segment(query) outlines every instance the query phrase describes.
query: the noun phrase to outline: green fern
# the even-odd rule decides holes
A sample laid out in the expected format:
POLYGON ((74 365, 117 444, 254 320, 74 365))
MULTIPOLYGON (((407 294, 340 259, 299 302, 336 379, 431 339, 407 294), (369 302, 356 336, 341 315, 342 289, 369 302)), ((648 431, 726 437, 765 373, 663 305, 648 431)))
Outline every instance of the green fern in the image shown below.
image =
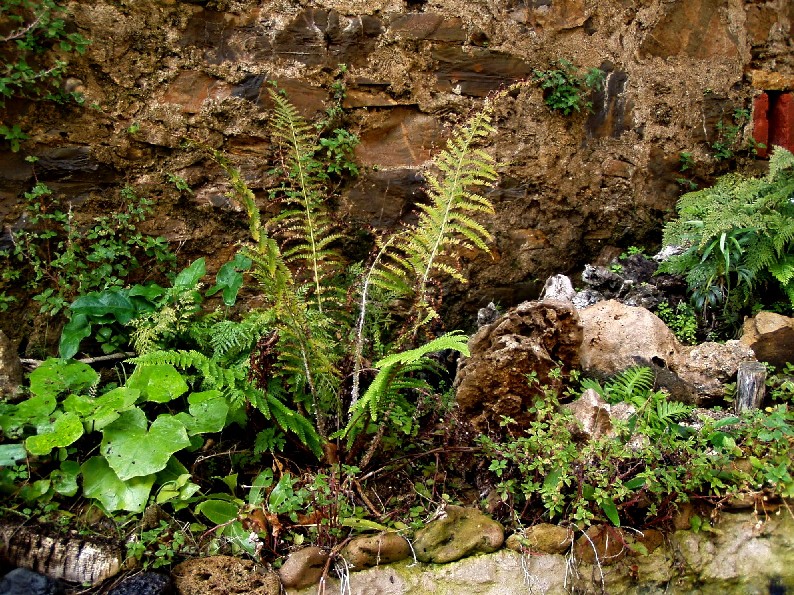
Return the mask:
POLYGON ((336 437, 347 436, 349 440, 359 434, 367 417, 376 422, 384 407, 383 403, 395 402, 405 390, 425 387, 426 383, 411 376, 415 372, 432 367, 432 363, 426 356, 431 353, 446 350, 454 350, 465 356, 469 355, 467 342, 469 338, 460 331, 453 331, 437 338, 417 348, 391 354, 375 363, 374 367, 378 369, 378 373, 364 394, 351 408, 351 419, 345 429, 339 432, 336 437))
POLYGON ((665 244, 685 246, 686 251, 662 264, 658 271, 685 275, 697 307, 706 310, 722 305, 724 315, 729 308, 742 309, 758 299, 763 289, 776 281, 790 299, 794 294, 790 283, 794 275, 794 204, 790 201, 794 193, 794 155, 778 146, 770 159, 769 174, 760 178, 749 178, 734 173, 720 177, 713 187, 686 194, 680 200, 678 205, 679 217, 665 226, 664 239, 665 244))
POLYGON ((285 208, 269 223, 276 226, 285 243, 282 253, 285 262, 307 267, 310 273, 317 308, 321 313, 331 285, 323 283, 338 270, 335 266, 342 258, 332 245, 343 237, 336 232, 324 204, 327 192, 322 183, 324 169, 314 156, 318 149, 317 131, 303 119, 294 107, 276 89, 269 89, 269 95, 275 106, 272 122, 274 138, 282 149, 283 168, 289 178, 283 188, 285 208))

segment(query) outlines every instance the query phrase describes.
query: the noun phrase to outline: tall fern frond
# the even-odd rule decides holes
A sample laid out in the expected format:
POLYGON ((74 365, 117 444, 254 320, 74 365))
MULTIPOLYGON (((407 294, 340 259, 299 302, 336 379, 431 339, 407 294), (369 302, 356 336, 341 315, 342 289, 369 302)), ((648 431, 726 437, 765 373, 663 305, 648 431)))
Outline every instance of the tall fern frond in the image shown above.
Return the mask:
POLYGON ((275 89, 269 89, 269 95, 275 106, 272 121, 273 137, 282 149, 283 168, 288 176, 284 189, 285 209, 271 221, 278 224, 279 233, 285 238, 283 257, 286 263, 296 262, 306 267, 310 273, 317 310, 322 311, 328 292, 323 282, 333 271, 331 265, 340 260, 340 254, 332 247, 342 236, 335 230, 323 201, 326 193, 323 183, 323 169, 314 156, 319 146, 315 128, 308 124, 284 96, 275 89))
POLYGON ((613 402, 622 401, 631 402, 637 398, 644 399, 653 388, 655 380, 654 374, 651 368, 638 366, 628 368, 611 379, 605 386, 605 391, 609 398, 613 402))
POLYGON ((414 273, 417 277, 416 295, 420 303, 426 303, 425 296, 429 280, 434 273, 448 274, 462 282, 466 281, 458 269, 444 261, 452 249, 479 250, 488 251, 488 243, 491 239, 490 233, 473 218, 479 213, 493 213, 493 205, 480 191, 493 185, 498 177, 494 158, 476 146, 495 130, 491 124, 493 107, 489 101, 484 107, 461 126, 455 129, 445 149, 432 161, 437 173, 430 171, 427 176, 429 204, 420 206, 419 222, 406 234, 403 249, 414 273))

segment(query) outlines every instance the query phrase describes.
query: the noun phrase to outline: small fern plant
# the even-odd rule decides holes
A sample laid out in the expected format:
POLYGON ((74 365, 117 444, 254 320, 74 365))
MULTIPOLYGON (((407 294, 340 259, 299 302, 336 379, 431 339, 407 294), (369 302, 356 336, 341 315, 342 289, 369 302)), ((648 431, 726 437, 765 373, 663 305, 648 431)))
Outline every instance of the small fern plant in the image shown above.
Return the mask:
POLYGON ((680 402, 668 401, 666 392, 654 389, 655 379, 652 368, 637 366, 627 369, 614 376, 603 387, 596 379, 583 379, 581 388, 588 389, 592 388, 611 404, 622 402, 632 404, 636 408, 629 421, 629 432, 639 431, 646 434, 655 434, 678 429, 677 421, 688 415, 692 408, 680 402))
POLYGON ((739 174, 721 176, 713 187, 685 194, 678 203, 678 218, 665 225, 664 244, 681 246, 686 249, 682 254, 672 257, 660 266, 659 271, 685 275, 695 305, 703 312, 720 308, 725 315, 734 315, 756 302, 770 289, 778 288, 787 299, 789 309, 794 308, 794 192, 794 155, 778 146, 770 157, 768 174, 762 177, 746 177, 739 174))

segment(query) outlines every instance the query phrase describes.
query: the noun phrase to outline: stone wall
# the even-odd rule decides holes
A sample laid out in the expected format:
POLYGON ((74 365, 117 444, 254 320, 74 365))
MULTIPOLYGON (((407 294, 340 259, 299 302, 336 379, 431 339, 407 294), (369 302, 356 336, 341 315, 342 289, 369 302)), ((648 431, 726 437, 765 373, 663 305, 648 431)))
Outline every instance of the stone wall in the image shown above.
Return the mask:
MULTIPOLYGON (((269 180, 266 163, 272 154, 268 128, 267 81, 275 79, 308 118, 318 116, 331 102, 331 83, 343 80, 347 87, 345 124, 363 139, 356 152, 363 169, 359 179, 341 187, 340 214, 355 222, 378 227, 394 225, 410 217, 413 202, 422 199, 422 169, 446 138, 450 124, 477 107, 486 95, 564 57, 583 67, 601 67, 606 74, 605 91, 594 97, 594 112, 562 116, 544 106, 541 89, 532 86, 502 100, 498 107, 492 151, 504 165, 501 182, 492 195, 498 214, 486 224, 495 235, 491 256, 461 255, 473 283, 447 287, 447 304, 462 304, 451 325, 492 299, 506 307, 536 295, 539 281, 556 272, 569 272, 617 246, 658 242, 660 221, 669 214, 682 188, 677 183, 680 152, 692 152, 699 182, 732 165, 711 160, 706 145, 715 139, 717 122, 738 107, 750 108, 754 97, 766 88, 753 86, 753 72, 790 77, 794 72, 791 43, 794 6, 789 0, 603 0, 318 0, 310 4, 293 0, 71 0, 74 27, 93 41, 85 57, 72 62, 68 87, 85 93, 85 107, 14 104, 7 111, 32 136, 17 154, 0 145, 0 217, 9 229, 21 228, 21 194, 33 185, 34 171, 23 155, 38 155, 35 176, 73 201, 83 217, 112 207, 113 192, 123 183, 133 184, 154 199, 158 211, 145 231, 165 235, 184 257, 206 255, 214 268, 233 254, 235 242, 247 235, 243 211, 225 197, 226 177, 204 154, 181 144, 185 138, 222 150, 239 166, 264 203, 269 180), (183 176, 195 193, 181 196, 167 181, 167 172, 183 176)), ((5 329, 17 337, 19 327, 5 329)))

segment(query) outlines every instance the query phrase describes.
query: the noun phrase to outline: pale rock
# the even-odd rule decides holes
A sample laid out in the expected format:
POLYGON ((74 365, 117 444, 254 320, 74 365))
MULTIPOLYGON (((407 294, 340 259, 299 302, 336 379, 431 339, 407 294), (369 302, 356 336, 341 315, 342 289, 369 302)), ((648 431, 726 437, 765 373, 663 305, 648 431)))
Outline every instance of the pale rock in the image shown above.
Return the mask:
POLYGON ((358 570, 391 563, 407 558, 411 555, 411 547, 407 540, 396 532, 385 532, 374 535, 367 535, 354 538, 342 549, 341 555, 351 567, 351 570, 358 570))

